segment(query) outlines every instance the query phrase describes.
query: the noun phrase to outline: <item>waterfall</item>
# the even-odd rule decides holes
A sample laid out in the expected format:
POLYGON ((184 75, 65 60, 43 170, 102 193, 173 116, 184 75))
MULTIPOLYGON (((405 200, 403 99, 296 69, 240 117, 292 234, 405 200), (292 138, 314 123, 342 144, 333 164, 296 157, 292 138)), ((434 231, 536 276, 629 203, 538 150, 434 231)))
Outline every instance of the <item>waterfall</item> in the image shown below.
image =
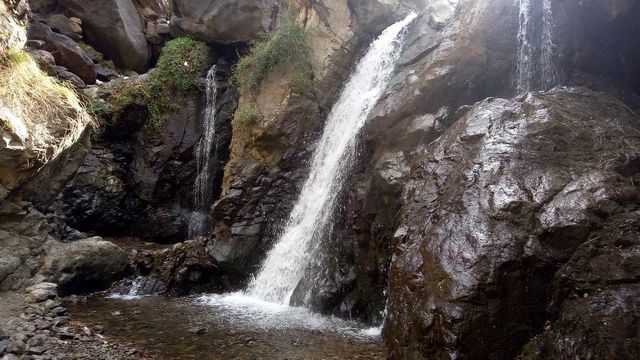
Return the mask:
POLYGON ((523 93, 528 92, 531 88, 531 82, 533 75, 533 49, 530 40, 530 21, 531 5, 530 0, 520 0, 519 9, 519 29, 517 38, 518 40, 517 67, 517 89, 518 93, 523 93))
POLYGON ((208 212, 208 208, 211 202, 213 187, 213 177, 214 172, 211 153, 215 151, 217 139, 215 129, 217 88, 216 75, 216 65, 213 65, 207 73, 206 82, 206 105, 203 114, 203 134, 197 146, 196 151, 197 174, 194 185, 194 210, 191 215, 188 227, 188 236, 192 237, 205 234, 211 222, 208 212))
POLYGON ((272 249, 268 254, 257 277, 250 283, 246 291, 247 295, 274 303, 288 304, 292 293, 304 274, 319 247, 324 230, 331 219, 337 196, 340 190, 348 168, 354 157, 357 134, 365 122, 370 112, 380 98, 390 79, 400 55, 407 25, 417 16, 412 13, 405 19, 390 26, 372 43, 341 92, 328 117, 323 134, 313 155, 310 172, 283 232, 272 249))
POLYGON ((554 17, 552 5, 552 0, 533 1, 527 0, 519 0, 519 28, 517 38, 518 42, 516 88, 518 93, 522 94, 534 90, 546 90, 556 85, 558 78, 558 70, 555 62, 556 48, 553 35, 554 29, 554 17))
POLYGON ((557 77, 557 69, 555 63, 554 57, 556 50, 553 34, 554 18, 551 0, 543 0, 543 19, 542 30, 541 53, 541 80, 543 89, 549 89, 556 85, 557 77))

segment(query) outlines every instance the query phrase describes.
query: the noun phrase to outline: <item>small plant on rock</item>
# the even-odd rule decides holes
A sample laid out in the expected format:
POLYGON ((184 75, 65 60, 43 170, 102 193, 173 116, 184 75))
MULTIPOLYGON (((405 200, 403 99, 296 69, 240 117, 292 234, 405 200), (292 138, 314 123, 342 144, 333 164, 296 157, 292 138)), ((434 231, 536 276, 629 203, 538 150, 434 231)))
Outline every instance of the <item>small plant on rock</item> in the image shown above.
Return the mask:
POLYGON ((175 111, 179 105, 175 100, 177 96, 186 96, 198 90, 198 76, 206 69, 208 57, 208 50, 206 44, 187 37, 170 40, 164 47, 161 52, 156 69, 152 71, 145 89, 148 95, 149 119, 146 126, 147 130, 153 133, 159 130, 170 112, 175 111))
POLYGON ((249 54, 241 58, 234 70, 232 81, 244 91, 252 91, 258 88, 271 71, 286 70, 291 71, 292 79, 292 84, 297 91, 304 92, 310 90, 312 73, 311 69, 310 50, 306 42, 304 28, 291 19, 287 19, 261 41, 254 44, 249 54))
POLYGON ((234 124, 242 126, 246 126, 254 124, 259 118, 259 114, 257 110, 253 107, 244 105, 238 108, 234 115, 234 124))

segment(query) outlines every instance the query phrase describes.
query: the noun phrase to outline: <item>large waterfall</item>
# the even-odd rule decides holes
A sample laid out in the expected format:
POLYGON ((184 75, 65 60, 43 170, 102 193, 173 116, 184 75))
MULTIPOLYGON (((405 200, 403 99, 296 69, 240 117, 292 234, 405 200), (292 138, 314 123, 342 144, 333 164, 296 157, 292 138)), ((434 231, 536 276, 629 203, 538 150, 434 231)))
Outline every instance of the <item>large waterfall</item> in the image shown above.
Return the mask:
POLYGON ((516 87, 519 94, 534 90, 546 90, 556 85, 558 72, 555 60, 556 45, 553 38, 554 18, 551 0, 536 1, 528 0, 519 0, 519 20, 517 66, 516 87))
POLYGON ((194 210, 191 215, 189 222, 188 229, 189 237, 192 237, 205 234, 211 222, 207 213, 208 207, 211 203, 213 185, 212 152, 215 151, 217 138, 215 129, 216 111, 217 84, 216 79, 216 65, 213 65, 207 73, 206 82, 206 105, 203 114, 203 134, 197 146, 196 151, 197 174, 194 185, 194 210))
POLYGON ((385 30, 371 45, 368 51, 358 64, 328 116, 324 131, 313 157, 310 172, 283 232, 273 249, 269 252, 260 272, 249 286, 246 292, 250 296, 275 303, 288 304, 292 293, 300 280, 319 247, 321 239, 333 212, 337 196, 340 190, 348 168, 354 157, 357 134, 365 122, 370 112, 378 101, 387 85, 400 55, 406 27, 417 15, 411 14, 403 20, 394 24, 385 30))

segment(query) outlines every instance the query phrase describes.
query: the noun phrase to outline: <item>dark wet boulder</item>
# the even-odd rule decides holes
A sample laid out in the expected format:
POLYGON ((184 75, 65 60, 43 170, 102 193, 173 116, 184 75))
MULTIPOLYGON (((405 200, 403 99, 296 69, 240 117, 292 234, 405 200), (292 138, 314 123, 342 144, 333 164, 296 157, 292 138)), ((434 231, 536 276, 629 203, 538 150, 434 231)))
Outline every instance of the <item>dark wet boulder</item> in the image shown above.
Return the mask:
POLYGON ((141 73, 146 71, 149 60, 149 51, 147 42, 143 32, 143 25, 137 10, 131 0, 110 0, 94 1, 72 0, 59 0, 59 6, 73 16, 80 18, 82 22, 86 41, 114 61, 117 66, 133 70, 141 73))
POLYGON ((201 237, 174 245, 170 248, 158 251, 146 250, 136 250, 132 257, 133 266, 138 274, 144 275, 137 280, 140 295, 164 293, 176 295, 186 295, 191 293, 219 291, 227 288, 228 282, 226 278, 231 274, 222 272, 217 261, 207 249, 207 245, 210 240, 201 237))
MULTIPOLYGON (((637 316, 637 309, 625 300, 637 293, 637 235, 628 232, 640 226, 637 216, 632 216, 638 209, 640 169, 640 119, 625 106, 613 98, 581 88, 560 88, 546 93, 533 93, 510 100, 490 98, 467 109, 465 114, 436 141, 417 150, 409 160, 410 174, 401 198, 402 203, 394 239, 394 251, 389 276, 388 320, 385 331, 393 358, 513 358, 532 337, 545 331, 545 324, 555 331, 533 344, 531 349, 551 347, 549 354, 555 354, 552 341, 555 335, 571 337, 585 348, 570 354, 600 354, 598 347, 606 336, 605 327, 588 325, 618 316, 607 312, 601 301, 620 293, 619 303, 610 309, 627 309, 631 316, 637 316), (577 301, 576 297, 585 296, 576 283, 581 279, 583 284, 599 284, 602 293, 592 300, 577 301), (574 304, 586 312, 579 315, 573 310, 574 304), (589 319, 584 328, 578 324, 582 319, 589 319)), ((638 333, 628 333, 628 322, 621 321, 615 330, 625 334, 626 338, 612 346, 619 350, 638 342, 638 333)), ((595 285, 585 295, 598 293, 595 285)))
POLYGON ((67 243, 54 242, 46 251, 43 267, 40 271, 43 276, 50 281, 58 284, 60 292, 65 294, 82 293, 106 288, 126 274, 128 267, 127 255, 120 247, 99 237, 94 237, 67 243))
POLYGON ((39 23, 32 23, 29 28, 28 36, 30 40, 41 40, 45 43, 42 49, 52 54, 57 64, 64 67, 88 84, 93 84, 96 80, 96 71, 93 62, 87 54, 70 38, 61 34, 55 33, 46 25, 39 23))
POLYGON ((278 9, 278 2, 273 0, 248 0, 199 0, 193 1, 179 0, 173 2, 173 15, 170 22, 171 33, 175 36, 191 35, 203 41, 227 44, 242 42, 248 42, 257 40, 273 26, 278 9))

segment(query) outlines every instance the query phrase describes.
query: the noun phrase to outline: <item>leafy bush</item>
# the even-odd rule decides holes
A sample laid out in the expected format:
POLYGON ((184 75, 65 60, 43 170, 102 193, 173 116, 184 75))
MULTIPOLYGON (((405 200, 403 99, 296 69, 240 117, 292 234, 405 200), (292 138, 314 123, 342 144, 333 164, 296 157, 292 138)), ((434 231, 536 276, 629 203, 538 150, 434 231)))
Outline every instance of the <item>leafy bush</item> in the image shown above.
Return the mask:
POLYGON ((240 106, 236 111, 234 115, 234 123, 238 125, 250 125, 256 122, 259 118, 259 114, 257 110, 253 107, 247 106, 240 106))
POLYGON ((150 118, 146 126, 148 131, 155 132, 161 127, 169 113, 177 109, 179 105, 175 101, 175 97, 188 95, 198 89, 198 77, 205 69, 207 65, 208 52, 206 44, 187 37, 173 39, 165 44, 161 52, 156 69, 151 74, 146 88, 150 118))
POLYGON ((239 85, 241 89, 251 91, 257 89, 270 72, 286 68, 293 70, 292 84, 299 91, 308 91, 311 86, 311 70, 310 51, 305 39, 305 29, 291 19, 284 21, 272 32, 261 41, 254 44, 249 54, 241 58, 235 67, 232 82, 239 85))

